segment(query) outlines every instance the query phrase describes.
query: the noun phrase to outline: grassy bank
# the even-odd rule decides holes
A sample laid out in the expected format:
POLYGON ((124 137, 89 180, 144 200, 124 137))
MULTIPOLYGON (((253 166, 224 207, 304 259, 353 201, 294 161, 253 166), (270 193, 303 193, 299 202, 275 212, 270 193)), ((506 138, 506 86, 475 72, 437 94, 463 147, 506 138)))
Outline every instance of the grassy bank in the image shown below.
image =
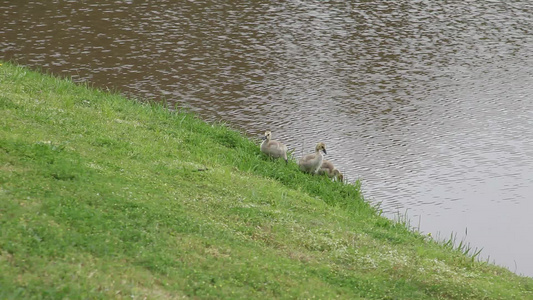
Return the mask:
POLYGON ((141 104, 116 95, 88 88, 9 64, 0 65, 0 298, 132 298, 136 299, 197 298, 248 298, 443 299, 533 299, 533 279, 518 276, 505 269, 476 261, 459 251, 433 241, 379 216, 375 209, 362 200, 358 187, 300 173, 294 162, 270 161, 260 153, 258 145, 224 126, 208 124, 187 113, 171 112, 158 105, 141 104))

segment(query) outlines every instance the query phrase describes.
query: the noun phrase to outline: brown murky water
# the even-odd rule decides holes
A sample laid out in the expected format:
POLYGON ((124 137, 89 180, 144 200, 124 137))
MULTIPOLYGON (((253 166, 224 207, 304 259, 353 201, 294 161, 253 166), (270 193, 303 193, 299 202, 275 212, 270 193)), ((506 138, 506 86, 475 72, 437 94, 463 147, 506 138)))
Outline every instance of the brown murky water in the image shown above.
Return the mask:
POLYGON ((361 177, 367 199, 380 204, 388 216, 407 211, 414 224, 420 222, 421 231, 446 236, 455 231, 460 240, 468 230, 466 239, 474 247, 483 248, 482 254, 516 272, 533 276, 533 106, 533 4, 529 1, 394 1, 351 3, 340 1, 291 1, 280 3, 269 1, 120 1, 101 3, 97 1, 0 1, 0 58, 70 76, 77 81, 88 81, 100 87, 116 88, 136 97, 168 101, 191 109, 207 120, 223 120, 253 137, 269 129, 299 154, 309 151, 318 140, 328 144, 328 155, 352 181, 361 177))

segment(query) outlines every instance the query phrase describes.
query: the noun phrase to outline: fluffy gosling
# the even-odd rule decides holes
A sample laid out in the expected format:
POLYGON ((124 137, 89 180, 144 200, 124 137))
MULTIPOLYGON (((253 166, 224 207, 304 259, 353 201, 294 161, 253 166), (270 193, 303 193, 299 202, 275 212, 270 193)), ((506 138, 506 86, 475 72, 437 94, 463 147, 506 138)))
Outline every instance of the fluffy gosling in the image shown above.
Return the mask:
POLYGON ((325 174, 330 178, 343 182, 344 180, 343 175, 339 170, 334 167, 333 163, 328 160, 323 160, 322 164, 319 170, 318 169, 318 174, 325 174))
POLYGON ((301 171, 308 173, 317 173, 321 166, 323 161, 323 156, 320 150, 322 150, 324 154, 327 154, 326 147, 324 143, 321 142, 316 145, 315 149, 315 153, 308 154, 301 158, 298 163, 301 171))
POLYGON ((263 138, 263 142, 261 143, 260 150, 267 155, 273 158, 279 158, 283 157, 286 163, 288 163, 287 154, 287 149, 286 145, 285 145, 280 142, 275 140, 271 140, 271 133, 270 131, 266 131, 263 138))

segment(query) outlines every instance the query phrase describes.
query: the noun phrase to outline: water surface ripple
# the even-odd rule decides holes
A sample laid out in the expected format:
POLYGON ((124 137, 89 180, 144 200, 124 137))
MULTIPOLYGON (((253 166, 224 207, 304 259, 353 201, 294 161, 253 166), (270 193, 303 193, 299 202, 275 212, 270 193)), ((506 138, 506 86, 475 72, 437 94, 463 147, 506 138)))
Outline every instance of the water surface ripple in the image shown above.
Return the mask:
POLYGON ((533 218, 533 89, 533 4, 529 1, 384 1, 356 3, 341 1, 165 1, 136 2, 132 1, 2 1, 0 5, 0 57, 105 87, 117 89, 136 97, 169 101, 179 107, 188 107, 207 120, 223 120, 255 138, 267 129, 292 148, 298 156, 311 150, 318 140, 328 144, 328 155, 352 181, 361 177, 366 198, 380 205, 388 216, 407 211, 414 224, 420 222, 421 230, 445 237, 455 231, 461 240, 468 229, 467 241, 474 247, 484 248, 483 254, 516 272, 533 276, 533 218))

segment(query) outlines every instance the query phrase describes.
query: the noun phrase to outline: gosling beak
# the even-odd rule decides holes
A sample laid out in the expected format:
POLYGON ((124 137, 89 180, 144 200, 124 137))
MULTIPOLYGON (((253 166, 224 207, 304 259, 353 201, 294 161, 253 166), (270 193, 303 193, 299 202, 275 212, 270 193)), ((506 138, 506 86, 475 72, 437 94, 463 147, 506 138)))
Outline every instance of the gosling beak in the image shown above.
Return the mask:
POLYGON ((323 149, 323 153, 326 154, 327 154, 326 149, 323 149))
POLYGON ((260 139, 265 140, 268 138, 265 136, 264 136, 260 139))

